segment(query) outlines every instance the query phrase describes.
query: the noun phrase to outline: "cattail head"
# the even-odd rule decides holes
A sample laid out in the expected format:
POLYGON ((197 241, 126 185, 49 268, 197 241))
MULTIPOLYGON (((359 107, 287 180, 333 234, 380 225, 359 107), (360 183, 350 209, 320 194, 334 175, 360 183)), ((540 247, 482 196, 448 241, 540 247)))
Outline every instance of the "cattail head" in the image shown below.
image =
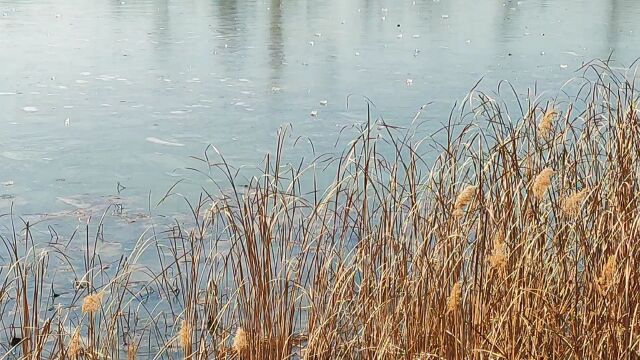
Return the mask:
POLYGON ((241 327, 240 326, 237 330, 234 338, 232 347, 236 352, 241 353, 248 345, 247 332, 241 327))
POLYGON ((610 256, 605 264, 602 269, 601 274, 596 280, 596 287, 598 291, 602 295, 606 295, 609 290, 612 286, 614 282, 616 273, 617 263, 616 254, 610 256))
POLYGON ((191 344, 191 335, 192 331, 190 323, 186 320, 182 320, 181 325, 178 336, 179 336, 180 345, 182 349, 187 350, 190 348, 191 344))
POLYGON ((76 330, 71 337, 70 341, 68 345, 68 354, 70 359, 75 360, 79 359, 82 356, 83 352, 83 347, 80 335, 79 329, 76 329, 76 330))
POLYGON ((454 215, 459 216, 463 215, 465 207, 472 201, 475 195, 477 190, 477 186, 472 186, 470 185, 463 189, 456 199, 454 206, 454 215))
POLYGON ((557 113, 554 109, 549 109, 543 116, 538 126, 538 129, 540 133, 544 138, 548 138, 550 134, 553 129, 553 122, 557 113))
POLYGON ((461 282, 459 281, 453 286, 449 296, 447 300, 447 312, 451 312, 457 310, 460 304, 462 297, 462 291, 461 282))
POLYGON ((84 300, 82 306, 82 312, 88 314, 93 314, 98 311, 101 305, 102 301, 103 293, 94 293, 96 294, 87 295, 84 300))
POLYGON ((502 274, 506 268, 507 263, 508 259, 507 251, 503 233, 499 231, 494 240, 494 246, 491 254, 488 259, 490 267, 494 270, 502 274))
POLYGON ((554 170, 550 168, 545 168, 535 177, 532 188, 533 193, 536 198, 541 199, 545 194, 547 190, 551 184, 551 179, 554 174, 554 170))
POLYGON ((573 217, 577 217, 579 214, 583 205, 584 201, 587 197, 589 193, 589 189, 585 188, 585 189, 575 192, 564 199, 561 204, 561 210, 568 216, 573 217))

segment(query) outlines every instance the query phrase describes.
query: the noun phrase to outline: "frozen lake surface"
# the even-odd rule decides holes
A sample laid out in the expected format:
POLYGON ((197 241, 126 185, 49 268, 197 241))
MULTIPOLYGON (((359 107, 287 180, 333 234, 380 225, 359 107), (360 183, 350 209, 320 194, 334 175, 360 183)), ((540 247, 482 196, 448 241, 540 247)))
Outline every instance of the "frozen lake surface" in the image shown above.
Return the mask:
POLYGON ((200 156, 208 144, 216 145, 235 166, 255 166, 267 151, 274 151, 276 131, 283 124, 292 124, 294 134, 311 138, 317 153, 331 152, 341 129, 363 120, 366 114, 362 100, 354 100, 348 110, 345 103, 349 94, 366 96, 375 103, 374 114, 393 124, 407 124, 422 104, 431 103, 424 120, 435 127, 446 118, 450 109, 482 76, 484 89, 494 90, 499 80, 508 80, 524 92, 530 85, 556 93, 584 62, 613 55, 614 64, 628 67, 639 54, 640 3, 634 0, 502 1, 433 0, 399 1, 368 0, 286 1, 133 0, 117 1, 40 0, 0 1, 0 152, 0 210, 5 213, 13 202, 17 213, 29 214, 100 208, 114 197, 131 208, 145 209, 149 196, 156 201, 176 181, 184 178, 184 190, 205 185, 203 178, 185 168, 198 165, 190 156, 200 156))

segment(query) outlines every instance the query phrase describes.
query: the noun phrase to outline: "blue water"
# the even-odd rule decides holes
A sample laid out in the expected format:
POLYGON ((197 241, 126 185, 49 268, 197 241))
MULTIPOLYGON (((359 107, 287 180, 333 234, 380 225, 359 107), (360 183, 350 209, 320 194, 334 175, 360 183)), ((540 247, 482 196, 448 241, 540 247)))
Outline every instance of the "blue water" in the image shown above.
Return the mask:
MULTIPOLYGON (((427 129, 437 127, 480 78, 482 90, 493 91, 500 80, 510 80, 523 95, 530 86, 553 97, 558 94, 563 83, 581 73, 575 71, 586 61, 612 55, 614 66, 628 66, 639 55, 640 3, 634 0, 500 1, 477 0, 404 1, 370 0, 282 1, 127 0, 123 1, 44 0, 0 0, 0 196, 0 212, 8 212, 11 203, 18 214, 40 214, 41 219, 63 213, 82 220, 89 215, 96 217, 111 203, 122 204, 135 216, 157 202, 174 182, 185 179, 176 190, 195 198, 201 186, 211 186, 204 177, 186 168, 202 166, 190 156, 201 156, 207 145, 216 145, 233 165, 251 170, 267 152, 274 152, 278 127, 291 123, 293 136, 309 137, 317 153, 331 152, 342 129, 365 120, 364 95, 375 103, 374 114, 397 126, 409 123, 422 104, 430 104, 422 118, 427 129)), ((292 157, 312 157, 310 145, 298 146, 292 157)), ((180 212, 186 208, 171 204, 165 212, 180 212)))

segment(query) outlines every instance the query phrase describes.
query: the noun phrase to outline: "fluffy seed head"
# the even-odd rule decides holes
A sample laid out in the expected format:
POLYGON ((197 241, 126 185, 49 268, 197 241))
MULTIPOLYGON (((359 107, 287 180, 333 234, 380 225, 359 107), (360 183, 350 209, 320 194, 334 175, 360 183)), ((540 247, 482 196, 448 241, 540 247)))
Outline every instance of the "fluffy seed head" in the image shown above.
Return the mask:
POLYGON ((94 293, 96 294, 87 295, 84 300, 82 306, 82 312, 88 314, 93 314, 98 311, 101 305, 102 301, 103 293, 94 293))
POLYGON ((502 232, 499 232, 494 241, 494 247, 492 253, 488 258, 490 267, 494 270, 502 274, 506 268, 508 258, 506 246, 502 232))
POLYGON ((550 168, 545 168, 535 177, 532 188, 534 196, 540 200, 545 194, 547 190, 551 184, 551 179, 554 174, 554 170, 550 168))
POLYGON ((554 109, 549 109, 543 116, 538 126, 538 129, 540 133, 544 138, 548 138, 548 137, 553 129, 553 122, 557 113, 554 109))
POLYGON ((462 297, 462 293, 461 282, 459 281, 453 286, 449 296, 447 300, 447 308, 448 312, 450 312, 454 311, 459 307, 462 297))
POLYGON ((600 294, 604 296, 608 292, 612 285, 613 285, 616 273, 617 263, 616 254, 610 256, 605 264, 602 269, 601 274, 596 280, 596 287, 600 294))
POLYGON ((184 350, 189 349, 190 345, 191 345, 191 335, 192 331, 191 326, 188 321, 184 320, 182 320, 181 325, 179 332, 179 337, 180 345, 184 350))
POLYGON ((574 217, 578 216, 584 203, 584 201, 587 197, 589 193, 589 189, 585 188, 585 189, 575 192, 564 199, 561 204, 561 209, 567 216, 574 217))
POLYGON ((247 334, 245 330, 241 327, 239 327, 236 332, 233 342, 232 346, 235 351, 239 353, 243 351, 248 345, 247 334))
POLYGON ((475 195, 477 190, 477 186, 467 186, 458 196, 455 202, 454 207, 454 215, 459 216, 464 215, 464 209, 473 199, 475 195))

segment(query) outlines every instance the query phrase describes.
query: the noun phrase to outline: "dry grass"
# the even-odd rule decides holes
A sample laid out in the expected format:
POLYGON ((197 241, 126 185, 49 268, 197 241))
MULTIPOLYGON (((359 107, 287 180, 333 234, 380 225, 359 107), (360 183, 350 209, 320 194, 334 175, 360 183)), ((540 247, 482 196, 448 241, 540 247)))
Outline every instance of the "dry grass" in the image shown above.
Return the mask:
POLYGON ((177 222, 164 232, 157 225, 141 236, 133 250, 107 270, 94 249, 101 240, 101 224, 94 239, 87 224, 82 268, 74 268, 78 285, 69 303, 53 307, 49 287, 53 261, 70 263, 66 244, 35 244, 30 223, 3 239, 9 259, 0 288, 0 313, 7 341, 2 346, 12 357, 72 359, 287 359, 424 359, 639 358, 639 230, 640 122, 634 106, 638 94, 633 84, 598 62, 585 67, 586 77, 574 81, 572 97, 552 99, 553 111, 535 93, 519 99, 514 107, 504 102, 513 94, 500 92, 494 96, 473 90, 433 140, 419 138, 419 120, 405 130, 369 120, 340 156, 321 156, 304 168, 284 162, 285 133, 281 133, 275 155, 266 157, 262 174, 246 180, 212 147, 201 160, 218 189, 209 189, 195 202, 189 202, 194 217, 191 222, 177 222), (320 172, 334 172, 332 185, 318 189, 320 172))

